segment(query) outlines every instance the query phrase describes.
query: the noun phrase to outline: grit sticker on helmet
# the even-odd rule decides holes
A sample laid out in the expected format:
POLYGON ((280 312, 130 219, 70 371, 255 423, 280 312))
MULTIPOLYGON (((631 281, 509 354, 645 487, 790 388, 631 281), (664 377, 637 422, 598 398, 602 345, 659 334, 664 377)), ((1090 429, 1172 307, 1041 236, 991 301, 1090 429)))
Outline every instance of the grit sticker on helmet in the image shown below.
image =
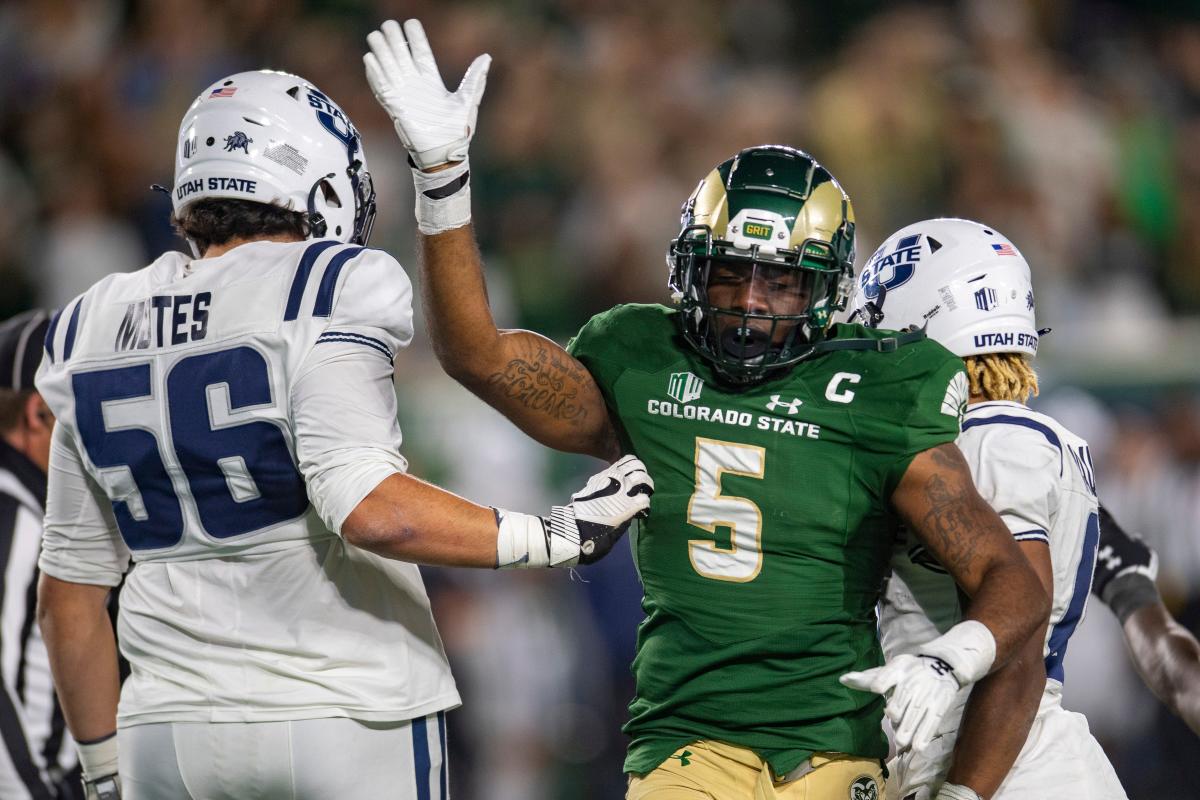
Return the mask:
POLYGON ((680 232, 668 248, 669 288, 681 309, 680 320, 685 341, 711 364, 722 380, 743 385, 759 381, 818 352, 817 347, 826 337, 835 312, 844 309, 853 284, 854 216, 850 200, 836 179, 809 154, 785 146, 769 145, 745 149, 710 171, 683 205, 680 232))

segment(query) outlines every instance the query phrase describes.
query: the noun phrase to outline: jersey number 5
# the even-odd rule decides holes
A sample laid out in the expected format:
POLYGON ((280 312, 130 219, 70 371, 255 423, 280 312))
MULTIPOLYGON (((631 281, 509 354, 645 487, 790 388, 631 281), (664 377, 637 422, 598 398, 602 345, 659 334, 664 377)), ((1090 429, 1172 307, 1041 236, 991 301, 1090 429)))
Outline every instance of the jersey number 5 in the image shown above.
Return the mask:
MULTIPOLYGON (((166 385, 170 441, 203 528, 211 538, 223 539, 248 533, 300 516, 309 507, 304 483, 296 469, 282 430, 270 421, 235 422, 228 419, 236 412, 273 405, 268 363, 262 354, 248 346, 235 348, 183 358, 168 371, 166 385)), ((160 443, 145 401, 153 398, 158 387, 151 381, 150 363, 73 374, 77 428, 90 460, 107 478, 108 492, 123 539, 131 550, 162 549, 180 543, 184 530, 181 501, 160 452, 160 443)))
POLYGON ((697 437, 695 459, 696 473, 695 490, 688 503, 687 520, 689 524, 715 535, 718 527, 728 527, 730 531, 730 548, 719 547, 712 539, 693 539, 688 542, 689 556, 693 569, 706 578, 734 582, 750 582, 760 573, 763 558, 761 546, 762 514, 757 505, 749 499, 721 494, 721 478, 726 473, 762 479, 765 475, 765 448, 697 437))

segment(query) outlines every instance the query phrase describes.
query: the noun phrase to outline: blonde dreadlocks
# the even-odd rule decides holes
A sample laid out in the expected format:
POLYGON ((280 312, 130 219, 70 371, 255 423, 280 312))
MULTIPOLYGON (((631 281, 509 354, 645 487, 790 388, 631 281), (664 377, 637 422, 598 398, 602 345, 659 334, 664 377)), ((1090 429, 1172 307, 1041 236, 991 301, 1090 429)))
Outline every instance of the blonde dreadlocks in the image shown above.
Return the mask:
POLYGON ((981 396, 987 400, 1004 400, 1027 403, 1031 396, 1037 396, 1039 391, 1038 380, 1027 355, 1018 353, 988 353, 964 358, 972 396, 981 396))

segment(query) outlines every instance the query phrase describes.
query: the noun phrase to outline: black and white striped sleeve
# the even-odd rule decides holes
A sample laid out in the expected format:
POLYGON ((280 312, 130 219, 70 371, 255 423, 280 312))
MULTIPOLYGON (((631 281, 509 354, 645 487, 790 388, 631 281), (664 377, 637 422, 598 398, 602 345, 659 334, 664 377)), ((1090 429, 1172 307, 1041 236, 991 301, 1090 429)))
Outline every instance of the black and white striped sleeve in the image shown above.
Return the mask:
POLYGON ((49 800, 55 796, 51 788, 50 767, 56 767, 56 772, 67 766, 59 763, 60 747, 65 735, 63 720, 55 698, 47 654, 35 622, 38 549, 42 530, 42 519, 36 511, 9 494, 0 492, 0 797, 16 800, 49 800))

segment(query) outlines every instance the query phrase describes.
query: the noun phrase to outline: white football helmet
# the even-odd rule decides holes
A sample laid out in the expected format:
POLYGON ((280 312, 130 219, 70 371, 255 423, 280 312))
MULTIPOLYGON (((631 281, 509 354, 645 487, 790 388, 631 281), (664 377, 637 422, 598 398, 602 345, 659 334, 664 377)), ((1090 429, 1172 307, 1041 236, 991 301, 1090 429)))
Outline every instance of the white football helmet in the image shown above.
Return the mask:
POLYGON ((312 237, 326 237, 365 245, 375 217, 375 194, 358 132, 340 107, 308 81, 287 73, 266 70, 240 73, 221 79, 201 92, 183 118, 179 131, 172 202, 177 216, 189 203, 206 198, 240 199, 275 204, 307 214, 312 237))
POLYGON ((1039 339, 1029 265, 1011 241, 995 230, 967 219, 939 218, 912 224, 894 233, 873 254, 858 277, 850 305, 850 320, 874 327, 898 330, 910 327, 925 328, 927 335, 960 357, 997 352, 1018 352, 1036 356, 1039 339))

